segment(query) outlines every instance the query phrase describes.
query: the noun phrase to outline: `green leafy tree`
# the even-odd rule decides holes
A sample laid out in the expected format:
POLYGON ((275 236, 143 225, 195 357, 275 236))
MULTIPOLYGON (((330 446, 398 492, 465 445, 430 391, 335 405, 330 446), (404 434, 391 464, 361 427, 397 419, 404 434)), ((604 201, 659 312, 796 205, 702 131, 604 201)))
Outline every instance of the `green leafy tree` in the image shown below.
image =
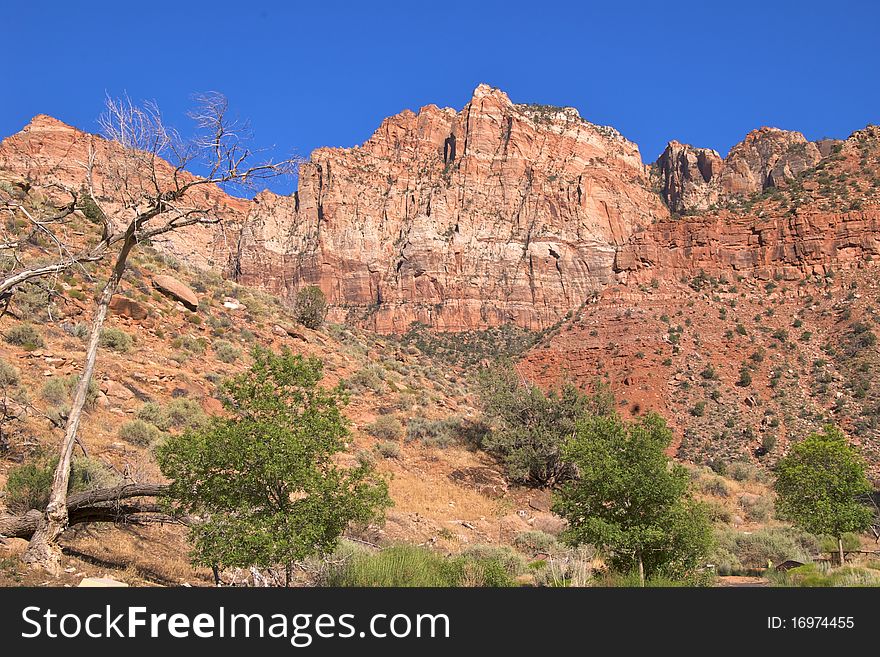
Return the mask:
POLYGON ((344 450, 349 426, 340 409, 344 402, 342 390, 321 387, 322 362, 314 358, 305 359, 286 350, 278 354, 256 347, 251 369, 225 382, 222 387, 227 416, 212 418, 209 424, 168 438, 156 451, 162 473, 171 480, 170 493, 179 510, 202 519, 190 528, 194 562, 208 566, 269 567, 283 564, 289 576, 292 564, 311 555, 332 551, 349 523, 376 520, 390 503, 385 482, 377 476, 367 462, 351 468, 339 466, 335 457, 344 450))
POLYGON ((562 457, 561 449, 566 439, 574 434, 577 419, 587 414, 607 414, 613 411, 615 401, 606 387, 597 383, 596 392, 591 396, 585 395, 572 385, 564 385, 561 390, 545 393, 535 386, 522 381, 512 365, 508 364, 484 371, 480 379, 480 389, 484 412, 494 429, 483 441, 483 447, 498 456, 506 466, 508 477, 515 481, 539 485, 554 484, 570 478, 573 473, 572 467, 562 457))
POLYGON ((849 532, 861 532, 869 529, 874 512, 863 501, 873 490, 867 478, 865 461, 856 449, 848 444, 842 430, 832 425, 826 425, 822 432, 813 433, 801 442, 793 446, 788 454, 777 463, 775 488, 778 496, 776 507, 780 517, 791 521, 808 532, 836 537, 841 565, 844 559, 843 535, 849 532))
POLYGON ((294 301, 294 311, 298 322, 307 328, 316 329, 320 327, 324 322, 328 311, 328 305, 326 297, 319 286, 307 286, 299 290, 294 301))
POLYGON ((564 447, 563 457, 576 466, 578 478, 567 483, 554 495, 553 510, 568 520, 569 526, 563 537, 574 545, 586 543, 608 550, 613 568, 626 572, 638 569, 640 582, 654 575, 685 576, 701 563, 711 547, 711 528, 704 509, 692 499, 688 491, 689 475, 681 465, 672 463, 665 453, 673 437, 663 418, 651 413, 638 420, 628 422, 615 415, 588 417, 578 423, 577 431, 564 447))

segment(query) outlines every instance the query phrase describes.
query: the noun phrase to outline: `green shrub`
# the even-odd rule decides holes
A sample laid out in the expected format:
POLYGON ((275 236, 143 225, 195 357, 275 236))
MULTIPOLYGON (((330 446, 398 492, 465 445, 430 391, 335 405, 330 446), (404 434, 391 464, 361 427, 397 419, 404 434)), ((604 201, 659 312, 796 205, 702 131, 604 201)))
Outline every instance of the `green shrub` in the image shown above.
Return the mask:
POLYGON ((241 352, 229 342, 221 340, 215 343, 213 347, 217 359, 225 363, 234 363, 240 356, 241 352))
POLYGON ((729 477, 739 482, 752 481, 763 482, 767 481, 767 477, 760 467, 748 462, 742 461, 734 461, 726 464, 725 474, 729 477))
POLYGON ((383 388, 384 370, 375 364, 371 364, 360 370, 343 382, 343 387, 354 392, 362 392, 369 390, 376 392, 380 392, 383 388))
POLYGON ((7 343, 25 348, 27 350, 31 350, 44 347, 45 343, 41 334, 32 324, 26 322, 22 322, 10 328, 5 334, 4 338, 7 343))
POLYGON ((552 554, 558 550, 560 546, 555 536, 539 530, 530 530, 518 534, 514 539, 514 545, 519 549, 529 554, 543 553, 552 554))
POLYGON ((768 520, 772 514, 774 506, 771 498, 763 496, 742 496, 739 500, 739 505, 748 521, 753 522, 759 522, 768 520))
POLYGON ((299 323, 308 328, 315 329, 319 328, 324 322, 328 311, 328 305, 326 297, 319 287, 314 285, 307 286, 298 291, 294 303, 294 311, 296 319, 299 323))
POLYGON ((197 337, 189 335, 180 335, 172 341, 172 346, 176 349, 182 349, 192 354, 199 355, 204 354, 207 346, 207 340, 203 337, 197 337))
POLYGON ((4 359, 0 359, 0 387, 13 387, 18 385, 20 381, 20 371, 14 366, 9 363, 4 359))
POLYGON ((119 429, 118 434, 121 439, 131 444, 138 446, 148 446, 152 444, 161 437, 162 433, 156 426, 141 419, 136 419, 124 423, 119 429))
POLYGON ((880 572, 875 568, 863 568, 852 566, 846 566, 842 568, 832 568, 828 563, 809 563, 785 572, 770 572, 770 581, 772 586, 793 587, 880 587, 880 572))
POLYGON ((375 451, 383 458, 398 458, 401 456, 401 452, 399 444, 394 442, 382 442, 376 444, 374 447, 375 451))
POLYGON ((815 536, 792 527, 768 527, 749 533, 739 532, 732 529, 724 529, 716 532, 716 546, 710 560, 721 575, 749 569, 767 568, 768 563, 776 564, 789 559, 805 562, 810 560, 810 555, 818 551, 819 545, 815 536))
POLYGON ((501 559, 496 555, 451 556, 446 557, 424 548, 400 545, 390 547, 375 553, 355 552, 350 558, 343 560, 331 567, 324 577, 323 585, 351 587, 433 587, 484 586, 488 587, 513 586, 515 582, 505 559, 501 559))
POLYGON ((198 402, 185 398, 172 399, 165 407, 157 402, 147 402, 137 411, 137 418, 153 425, 162 431, 166 431, 172 428, 182 429, 193 428, 201 426, 207 421, 207 417, 198 402))
POLYGON ((375 438, 387 441, 399 441, 403 436, 403 427, 398 419, 389 415, 383 415, 378 418, 372 423, 363 428, 370 435, 375 438))
POLYGON ((101 331, 100 345, 104 347, 120 353, 127 353, 131 348, 134 342, 132 337, 122 330, 114 328, 106 328, 101 331))
MULTIPOLYGON (((49 494, 57 462, 56 458, 48 461, 31 461, 10 469, 7 477, 5 502, 8 509, 15 512, 25 512, 31 509, 43 510, 48 503, 49 494)), ((86 457, 72 458, 68 492, 72 493, 113 486, 119 481, 118 475, 102 462, 86 457)))
MULTIPOLYGON (((70 402, 80 378, 74 374, 73 375, 54 377, 50 378, 44 382, 41 392, 41 396, 47 401, 54 405, 59 406, 64 405, 70 402)), ((97 400, 99 389, 97 383, 92 379, 89 383, 86 399, 86 406, 89 407, 93 406, 97 400)))

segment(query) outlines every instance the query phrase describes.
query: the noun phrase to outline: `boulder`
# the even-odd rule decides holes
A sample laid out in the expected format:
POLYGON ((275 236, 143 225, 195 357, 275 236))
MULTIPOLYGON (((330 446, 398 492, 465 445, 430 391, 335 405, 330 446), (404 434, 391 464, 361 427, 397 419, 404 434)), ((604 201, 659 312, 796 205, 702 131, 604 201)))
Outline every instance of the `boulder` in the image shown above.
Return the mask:
POLYGON ((154 287, 163 294, 175 300, 180 302, 187 308, 192 311, 197 311, 199 300, 194 291, 174 277, 166 275, 160 275, 153 278, 152 282, 154 287))
POLYGON ((122 296, 116 296, 111 300, 110 307, 110 311, 114 314, 130 318, 139 321, 147 318, 149 314, 149 310, 144 304, 129 298, 122 296))

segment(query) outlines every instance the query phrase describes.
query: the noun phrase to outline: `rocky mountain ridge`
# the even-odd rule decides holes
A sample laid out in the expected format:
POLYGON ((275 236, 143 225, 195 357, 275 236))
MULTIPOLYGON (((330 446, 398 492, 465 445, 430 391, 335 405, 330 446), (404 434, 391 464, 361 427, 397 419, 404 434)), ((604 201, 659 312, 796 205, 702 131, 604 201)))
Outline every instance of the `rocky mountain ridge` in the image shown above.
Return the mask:
MULTIPOLYGON (((877 128, 869 127, 844 140, 811 142, 799 133, 770 128, 755 129, 723 159, 714 151, 671 142, 654 166, 644 166, 637 146, 612 129, 587 122, 572 108, 515 104, 500 90, 480 84, 462 111, 430 105, 387 118, 367 142, 355 148, 319 148, 300 169, 297 192, 287 197, 264 191, 248 202, 211 188, 208 200, 225 218, 222 229, 196 228, 171 237, 162 247, 189 264, 223 271, 231 279, 289 298, 305 285, 319 285, 332 303, 331 318, 382 332, 405 332, 414 322, 449 332, 513 323, 535 331, 552 326, 609 285, 683 276, 700 270, 788 278, 839 267, 859 266, 877 250, 877 128)), ((88 147, 111 148, 115 145, 42 115, 0 145, 0 168, 37 181, 82 185, 88 147)))

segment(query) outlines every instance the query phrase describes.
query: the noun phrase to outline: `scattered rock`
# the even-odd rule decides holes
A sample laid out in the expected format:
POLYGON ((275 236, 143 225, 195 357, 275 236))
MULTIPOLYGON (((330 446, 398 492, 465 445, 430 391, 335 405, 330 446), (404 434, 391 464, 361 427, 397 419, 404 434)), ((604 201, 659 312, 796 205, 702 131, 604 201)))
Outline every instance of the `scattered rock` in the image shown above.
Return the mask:
POLYGON ((187 308, 192 311, 196 311, 198 307, 199 299, 193 290, 177 279, 166 275, 160 275, 153 278, 152 284, 159 291, 169 297, 181 303, 187 308))
POLYGON ((110 309, 112 313, 138 321, 146 319, 149 314, 149 310, 144 304, 129 298, 122 296, 114 296, 110 304, 110 309))
POLYGON ((128 587, 128 584, 109 577, 86 577, 80 582, 79 587, 128 587))

